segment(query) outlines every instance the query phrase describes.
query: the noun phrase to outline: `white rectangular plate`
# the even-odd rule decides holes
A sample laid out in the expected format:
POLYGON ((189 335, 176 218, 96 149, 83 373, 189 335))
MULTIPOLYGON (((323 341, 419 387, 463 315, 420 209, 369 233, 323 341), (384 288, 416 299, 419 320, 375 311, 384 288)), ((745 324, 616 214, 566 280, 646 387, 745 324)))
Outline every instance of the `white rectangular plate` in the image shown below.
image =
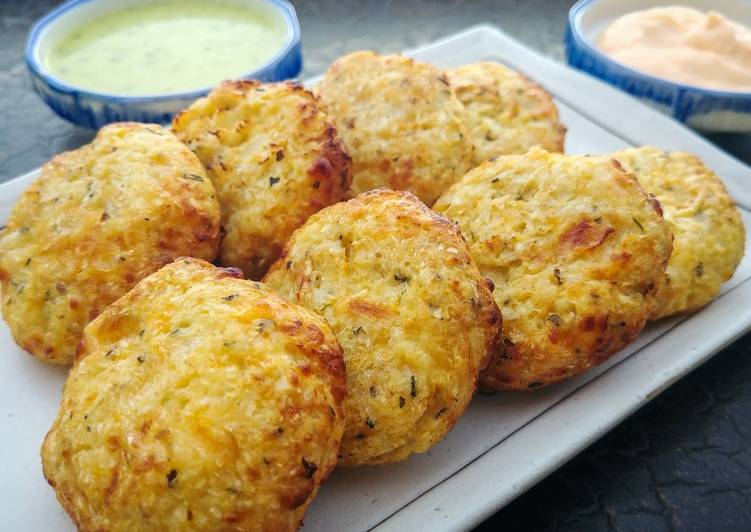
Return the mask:
MULTIPOLYGON (((751 243, 746 242, 746 258, 716 301, 692 317, 663 321, 649 326, 636 343, 600 367, 570 381, 531 393, 509 393, 476 397, 467 412, 447 438, 429 452, 390 466, 335 470, 306 515, 305 531, 364 530, 461 530, 471 527, 537 482, 665 388, 751 328, 751 243)), ((563 121, 568 128, 567 153, 601 153, 639 144, 653 144, 667 149, 694 152, 723 177, 735 199, 742 207, 746 228, 751 225, 751 169, 687 129, 600 82, 540 56, 489 26, 478 26, 407 54, 446 68, 483 59, 504 62, 547 87, 558 101, 563 121)), ((4 353, 0 384, 0 530, 69 530, 73 528, 42 476, 38 450, 57 409, 66 370, 41 364, 16 348, 4 323, 0 328, 0 346, 4 353)), ((0 220, 5 220, 18 195, 38 174, 34 172, 0 186, 0 220)))

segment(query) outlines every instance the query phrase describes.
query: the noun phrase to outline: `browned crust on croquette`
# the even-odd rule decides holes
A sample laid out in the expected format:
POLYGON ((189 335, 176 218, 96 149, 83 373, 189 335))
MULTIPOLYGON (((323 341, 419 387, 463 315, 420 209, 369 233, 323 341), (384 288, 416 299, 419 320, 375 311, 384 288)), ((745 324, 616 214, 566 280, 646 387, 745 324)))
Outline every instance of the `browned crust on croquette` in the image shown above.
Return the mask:
POLYGON ((452 90, 445 74, 434 66, 397 55, 380 55, 367 51, 351 53, 333 63, 315 89, 320 101, 337 129, 353 161, 352 195, 382 187, 411 191, 430 206, 440 193, 470 168, 473 147, 470 141, 463 109, 452 90))
POLYGON ((3 312, 17 343, 31 354, 47 362, 69 364, 73 362, 83 327, 143 278, 181 255, 193 255, 211 260, 215 258, 219 242, 219 208, 213 187, 196 157, 167 130, 158 125, 123 122, 111 124, 101 129, 91 143, 78 149, 60 154, 43 166, 39 177, 24 193, 13 208, 7 226, 0 234, 0 282, 2 286, 3 312))
POLYGON ((63 507, 81 531, 128 530, 143 527, 145 515, 151 528, 179 529, 296 530, 308 505, 335 464, 344 424, 342 404, 346 385, 341 349, 324 319, 281 298, 261 283, 243 280, 234 269, 217 268, 199 259, 181 258, 140 282, 87 326, 81 355, 67 381, 58 415, 42 446, 43 471, 63 507))
POLYGON ((533 389, 569 378, 601 363, 634 340, 642 329, 654 303, 655 289, 670 256, 672 236, 660 213, 659 203, 643 191, 634 177, 606 158, 557 155, 535 148, 526 154, 499 157, 472 170, 436 202, 436 210, 454 219, 466 234, 472 254, 482 272, 495 281, 494 297, 504 315, 504 340, 481 377, 481 386, 484 391, 533 389))
POLYGON ((455 223, 428 208, 413 194, 378 188, 318 212, 293 234, 280 258, 271 268, 263 280, 288 299, 318 312, 327 319, 342 346, 349 387, 344 403, 347 420, 339 464, 346 466, 395 462, 415 452, 424 452, 451 429, 476 390, 478 372, 485 367, 500 338, 501 314, 492 297, 492 283, 480 274, 455 223))
POLYGON ((314 95, 300 84, 292 82, 264 83, 240 80, 225 82, 177 116, 172 123, 175 133, 198 155, 214 182, 222 209, 222 222, 225 233, 220 249, 220 264, 240 267, 249 278, 259 279, 281 252, 283 245, 294 230, 318 210, 343 199, 351 183, 352 163, 334 127, 314 95))

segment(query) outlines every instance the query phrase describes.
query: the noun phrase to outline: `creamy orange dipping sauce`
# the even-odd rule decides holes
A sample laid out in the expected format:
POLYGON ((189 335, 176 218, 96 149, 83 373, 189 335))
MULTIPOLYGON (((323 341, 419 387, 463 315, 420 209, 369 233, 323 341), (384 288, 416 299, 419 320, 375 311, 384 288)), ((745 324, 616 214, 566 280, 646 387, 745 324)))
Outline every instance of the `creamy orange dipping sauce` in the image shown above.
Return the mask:
POLYGON ((685 84, 720 90, 739 91, 751 91, 751 31, 744 26, 734 22, 715 12, 704 13, 695 9, 677 6, 655 8, 631 13, 616 19, 602 32, 597 41, 598 48, 614 60, 635 69, 654 76, 685 84))

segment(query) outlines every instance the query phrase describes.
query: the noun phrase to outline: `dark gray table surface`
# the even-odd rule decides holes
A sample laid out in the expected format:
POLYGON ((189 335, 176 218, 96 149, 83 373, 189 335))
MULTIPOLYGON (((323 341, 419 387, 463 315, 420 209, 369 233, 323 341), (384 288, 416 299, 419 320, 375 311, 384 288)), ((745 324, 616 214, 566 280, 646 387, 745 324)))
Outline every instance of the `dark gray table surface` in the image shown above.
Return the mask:
MULTIPOLYGON (((649 530, 751 530, 751 340, 748 334, 655 399, 573 460, 485 522, 479 530, 649 530)), ((491 22, 529 46, 562 61, 563 53, 561 43, 567 11, 573 2, 560 0, 491 0, 432 2, 421 0, 383 1, 296 1, 302 25, 305 60, 304 76, 321 73, 334 58, 358 48, 390 52, 425 43, 479 22, 491 22)), ((22 57, 25 36, 33 20, 57 3, 53 0, 1 1, 0 6, 0 182, 35 168, 57 152, 77 147, 91 138, 92 133, 73 126, 58 118, 31 91, 22 57)), ((750 136, 724 135, 710 138, 743 160, 751 161, 750 136)))

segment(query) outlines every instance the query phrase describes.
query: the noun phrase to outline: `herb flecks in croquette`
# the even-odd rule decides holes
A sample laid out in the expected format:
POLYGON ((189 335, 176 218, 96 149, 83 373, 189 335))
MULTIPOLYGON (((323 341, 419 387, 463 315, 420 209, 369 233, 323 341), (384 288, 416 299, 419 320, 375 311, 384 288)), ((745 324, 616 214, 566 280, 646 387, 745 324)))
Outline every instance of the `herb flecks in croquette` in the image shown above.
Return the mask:
POLYGON ((663 213, 670 226, 673 237, 673 249, 667 266, 664 282, 656 284, 656 302, 650 315, 653 320, 679 313, 692 312, 706 305, 718 294, 723 283, 731 278, 743 255, 745 232, 739 211, 719 176, 694 155, 681 152, 666 152, 650 145, 611 154, 624 168, 634 174, 645 191, 650 194, 650 204, 655 211, 663 213))
POLYGON ((92 142, 78 149, 60 154, 42 168, 40 175, 14 207, 9 220, 10 231, 17 231, 19 224, 29 229, 31 241, 24 245, 24 258, 34 256, 33 262, 9 264, 7 258, 22 238, 16 232, 12 240, 3 235, 0 239, 0 269, 11 273, 2 282, 3 300, 14 295, 16 305, 25 300, 26 315, 5 316, 13 331, 17 319, 23 330, 20 336, 29 335, 34 341, 18 340, 26 349, 44 361, 62 364, 72 363, 85 326, 144 277, 181 256, 189 255, 214 260, 218 241, 219 208, 213 197, 213 186, 209 182, 188 184, 183 180, 186 174, 201 175, 204 171, 195 155, 167 130, 155 137, 154 130, 162 127, 131 123, 115 123, 102 128, 92 142), (12 294, 9 279, 20 268, 30 283, 22 296, 12 294), (156 222, 149 228, 143 219, 156 222), (116 151, 112 148, 115 141, 120 148, 116 151))
POLYGON ((469 120, 470 136, 475 148, 473 160, 475 166, 486 160, 502 155, 521 153, 536 145, 552 152, 563 151, 565 128, 560 124, 557 108, 547 91, 521 74, 503 65, 493 62, 480 62, 463 66, 448 72, 449 80, 464 108, 469 120))
POLYGON ((307 478, 313 478, 313 477, 318 469, 318 465, 314 463, 307 460, 304 457, 300 459, 307 478))
POLYGON ((342 57, 330 67, 317 87, 320 99, 356 164, 352 187, 354 194, 382 187, 410 191, 429 205, 471 166, 472 144, 466 137, 467 129, 461 104, 453 93, 439 78, 444 75, 433 66, 399 56, 381 56, 371 52, 359 52, 342 57))
POLYGON ((334 466, 345 424, 342 403, 347 388, 340 345, 323 318, 280 297, 263 286, 237 278, 201 260, 189 258, 175 261, 142 280, 89 324, 75 364, 69 374, 57 418, 42 447, 43 471, 73 522, 85 523, 93 530, 117 529, 132 530, 143 526, 143 515, 132 511, 133 495, 137 494, 139 507, 148 508, 148 522, 153 529, 185 528, 188 510, 204 530, 237 529, 296 530, 319 486, 334 466), (252 332, 258 320, 278 323, 260 336, 252 332), (139 335, 145 323, 150 323, 149 334, 139 335), (228 305, 221 297, 239 295, 228 305), (168 334, 177 326, 183 326, 179 335, 168 334), (234 347, 222 346, 228 338, 236 343, 234 347))
POLYGON ((257 320, 256 319, 255 328, 257 332, 262 333, 271 329, 275 327, 275 322, 270 319, 261 319, 257 320))
POLYGON ((670 230, 635 179, 605 157, 568 156, 533 148, 523 155, 506 155, 472 169, 439 199, 433 208, 458 223, 468 242, 481 272, 496 283, 494 295, 504 314, 503 334, 516 342, 505 356, 498 349, 481 375, 482 388, 486 391, 513 389, 523 390, 572 377, 604 361, 636 338, 647 320, 652 304, 652 291, 646 288, 661 280, 670 250, 670 230), (515 201, 522 192, 525 201, 515 201), (625 320, 627 327, 616 325, 625 320))
POLYGON ((427 450, 444 436, 465 409, 475 389, 477 373, 490 348, 498 342, 499 313, 491 298, 490 286, 473 263, 466 243, 453 223, 429 209, 409 193, 378 189, 320 211, 295 233, 282 253, 286 260, 294 260, 295 267, 286 270, 284 261, 278 262, 263 281, 290 300, 315 310, 328 304, 325 314, 343 349, 349 389, 344 409, 347 426, 342 444, 340 464, 348 466, 394 462, 427 450), (438 423, 434 418, 442 410, 438 423))
POLYGON ((325 206, 340 201, 349 187, 351 162, 315 96, 294 82, 268 83, 227 81, 216 87, 207 97, 199 99, 174 119, 173 128, 176 134, 201 159, 216 190, 221 207, 226 233, 219 246, 219 263, 241 268, 248 278, 260 279, 279 256, 279 252, 292 233, 310 216, 325 206), (318 161, 326 161, 327 172, 314 172, 318 161), (319 187, 311 186, 312 181, 319 182, 319 187), (249 195, 238 191, 252 191, 249 195))
MULTIPOLYGON (((23 291, 26 285, 26 283, 21 281, 17 281, 11 278, 10 282, 13 287, 14 287, 17 294, 21 294, 23 291)), ((57 290, 61 293, 66 293, 63 291, 57 290)))
POLYGON ((393 275, 395 281, 402 283, 409 283, 410 281, 410 277, 400 272, 398 272, 393 275))

